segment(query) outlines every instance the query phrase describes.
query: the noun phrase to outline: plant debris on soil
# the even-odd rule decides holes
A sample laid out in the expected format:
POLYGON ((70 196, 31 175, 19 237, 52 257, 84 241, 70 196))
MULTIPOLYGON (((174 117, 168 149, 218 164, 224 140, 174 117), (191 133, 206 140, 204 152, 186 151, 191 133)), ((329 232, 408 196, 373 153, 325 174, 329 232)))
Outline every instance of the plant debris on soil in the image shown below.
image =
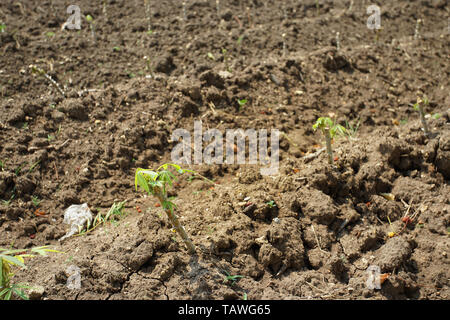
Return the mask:
POLYGON ((0 247, 20 249, 47 245, 61 252, 26 260, 27 269, 15 268, 13 281, 41 287, 32 299, 388 299, 450 299, 450 116, 448 0, 394 1, 381 3, 381 29, 376 32, 366 27, 368 16, 366 1, 335 0, 275 1, 221 0, 219 13, 213 0, 189 0, 184 11, 181 0, 150 1, 150 10, 145 9, 145 1, 77 1, 81 14, 81 30, 61 28, 68 18, 67 1, 2 1, 0 5, 0 149, 0 247), (280 166, 277 176, 260 175, 260 165, 193 165, 189 168, 214 181, 213 185, 189 175, 180 176, 170 193, 180 220, 198 251, 191 256, 156 201, 134 190, 134 175, 137 168, 155 169, 171 160, 172 132, 181 127, 193 133, 194 121, 201 120, 204 128, 280 130, 280 166), (71 205, 87 203, 93 215, 106 214, 114 204, 124 201, 124 213, 90 231, 59 241, 70 227, 63 223, 65 210, 71 205), (313 131, 312 125, 321 116, 333 118, 351 134, 333 139, 334 166, 329 166, 322 133, 313 131), (412 106, 425 95, 430 101, 425 110, 430 135, 424 134, 418 112, 412 106), (366 283, 370 266, 379 267, 380 289, 370 289, 366 283), (79 270, 80 287, 67 286, 75 270, 79 270), (93 31, 85 17, 93 17, 93 31), (418 18, 421 27, 415 32, 418 18))

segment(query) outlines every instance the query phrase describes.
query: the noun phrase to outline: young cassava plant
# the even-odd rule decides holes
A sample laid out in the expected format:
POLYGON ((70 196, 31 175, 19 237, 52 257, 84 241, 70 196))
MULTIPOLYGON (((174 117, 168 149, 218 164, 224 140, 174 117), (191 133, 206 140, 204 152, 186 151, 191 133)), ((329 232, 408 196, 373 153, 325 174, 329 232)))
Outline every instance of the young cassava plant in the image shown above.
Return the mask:
POLYGON ((195 171, 183 169, 179 166, 175 164, 164 164, 154 171, 140 168, 136 169, 135 178, 135 187, 138 191, 138 186, 142 189, 149 195, 156 197, 167 215, 173 227, 181 237, 185 243, 190 254, 195 254, 197 250, 188 236, 184 228, 180 223, 175 213, 174 214, 175 204, 169 200, 167 192, 167 187, 172 187, 175 176, 169 169, 170 167, 176 170, 178 174, 189 173, 195 173, 195 171))
POLYGON ((320 129, 325 137, 326 143, 326 148, 328 156, 328 161, 330 165, 333 165, 333 153, 332 149, 331 144, 332 139, 338 134, 344 135, 346 131, 344 127, 340 125, 335 123, 331 118, 327 117, 319 117, 313 127, 314 131, 320 129))
POLYGON ((25 294, 24 289, 31 289, 32 287, 19 283, 12 283, 11 279, 14 275, 11 271, 12 266, 17 266, 26 269, 24 258, 33 258, 36 254, 44 256, 49 252, 63 253, 59 251, 50 249, 46 246, 42 246, 29 249, 8 249, 0 248, 0 300, 9 300, 17 296, 27 301, 29 297, 25 294))

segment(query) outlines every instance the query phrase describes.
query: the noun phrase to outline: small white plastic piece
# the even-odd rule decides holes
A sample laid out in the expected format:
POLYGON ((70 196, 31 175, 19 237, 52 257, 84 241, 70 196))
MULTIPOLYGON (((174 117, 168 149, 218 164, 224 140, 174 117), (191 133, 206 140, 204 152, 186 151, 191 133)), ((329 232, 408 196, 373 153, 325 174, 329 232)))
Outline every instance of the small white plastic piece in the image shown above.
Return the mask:
POLYGON ((70 230, 59 240, 61 241, 77 233, 79 233, 80 229, 84 227, 87 222, 91 222, 93 217, 91 212, 86 202, 85 204, 79 205, 72 205, 65 210, 63 223, 70 225, 70 230))

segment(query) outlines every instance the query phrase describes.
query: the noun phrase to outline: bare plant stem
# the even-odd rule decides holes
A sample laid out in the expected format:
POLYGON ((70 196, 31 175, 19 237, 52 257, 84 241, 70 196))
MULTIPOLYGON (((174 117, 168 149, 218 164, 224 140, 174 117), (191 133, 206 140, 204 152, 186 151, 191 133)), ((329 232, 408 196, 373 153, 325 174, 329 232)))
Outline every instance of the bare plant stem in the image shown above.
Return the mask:
POLYGON ((151 31, 151 15, 150 0, 145 0, 145 13, 147 18, 148 26, 148 31, 151 31))
MULTIPOLYGON (((185 243, 187 247, 190 254, 195 254, 196 252, 195 246, 194 246, 192 242, 189 238, 184 228, 180 223, 177 217, 173 211, 169 209, 165 209, 165 211, 172 225, 181 237, 185 243)), ((162 206, 167 200, 167 196, 161 192, 157 193, 157 197, 162 206)))
POLYGON ((324 132, 324 134, 326 142, 326 148, 328 156, 328 161, 330 165, 333 165, 333 154, 331 145, 331 141, 330 130, 327 128, 325 128, 323 132, 324 132))
POLYGON ((37 66, 31 65, 30 67, 32 72, 42 76, 48 80, 58 91, 65 99, 66 95, 64 91, 63 91, 58 83, 42 69, 38 68, 37 66))
POLYGON ((420 34, 420 25, 422 21, 420 20, 422 19, 418 19, 416 23, 414 36, 414 40, 417 40, 419 38, 420 34))
POLYGON ((420 118, 422 125, 423 128, 426 136, 428 136, 430 135, 430 131, 429 131, 427 123, 425 118, 425 114, 422 105, 419 103, 417 107, 418 107, 419 115, 420 113, 420 118))

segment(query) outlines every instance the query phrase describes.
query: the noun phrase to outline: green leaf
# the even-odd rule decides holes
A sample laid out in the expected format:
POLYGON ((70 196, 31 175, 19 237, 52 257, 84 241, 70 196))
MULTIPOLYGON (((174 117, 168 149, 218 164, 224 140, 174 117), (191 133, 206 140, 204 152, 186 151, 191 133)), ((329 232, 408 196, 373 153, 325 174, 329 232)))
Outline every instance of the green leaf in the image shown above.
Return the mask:
POLYGON ((346 130, 343 126, 339 125, 334 125, 330 130, 330 135, 332 139, 336 134, 342 135, 345 135, 346 131, 346 130))
POLYGON ((35 252, 41 255, 46 256, 47 251, 48 252, 61 253, 65 253, 60 251, 52 249, 46 249, 50 246, 42 246, 40 247, 36 247, 31 249, 32 252, 35 252))
POLYGON ((23 268, 26 268, 26 266, 17 258, 11 256, 0 254, 0 258, 7 261, 8 263, 13 265, 17 265, 23 268))
POLYGON ((157 170, 158 172, 162 167, 162 169, 167 170, 168 166, 167 162, 166 164, 161 165, 157 170))
POLYGON ((25 294, 24 290, 18 290, 18 288, 22 288, 27 289, 33 288, 32 287, 24 285, 19 284, 15 284, 11 287, 11 291, 24 300, 29 300, 29 297, 25 294))
POLYGON ((4 283, 3 274, 3 260, 0 256, 0 287, 3 287, 3 281, 4 283))
POLYGON ((9 291, 12 289, 8 288, 5 288, 1 291, 0 292, 0 298, 4 295, 9 291))
POLYGON ((137 189, 137 185, 138 185, 145 191, 149 194, 151 193, 149 187, 149 186, 146 180, 142 174, 140 173, 142 172, 137 172, 135 178, 136 176, 136 183, 135 181, 136 187, 136 191, 137 189))
POLYGON ((331 128, 334 124, 332 120, 328 117, 319 117, 316 122, 313 126, 314 131, 315 130, 318 128, 321 128, 319 129, 323 130, 327 127, 331 128))
POLYGON ((160 172, 159 171, 158 180, 161 181, 162 181, 168 184, 170 185, 168 186, 172 186, 173 182, 173 179, 176 177, 169 171, 165 170, 160 172))
POLYGON ((172 202, 168 200, 167 200, 162 203, 162 205, 164 210, 168 210, 173 213, 174 208, 176 208, 176 205, 172 202))
POLYGON ((245 105, 248 101, 247 99, 241 99, 243 100, 238 100, 238 102, 241 107, 245 105))
POLYGON ((433 113, 432 118, 436 120, 440 118, 442 116, 438 113, 435 114, 434 115, 433 113))
POLYGON ((12 290, 9 290, 6 294, 4 300, 10 300, 12 294, 12 290))

